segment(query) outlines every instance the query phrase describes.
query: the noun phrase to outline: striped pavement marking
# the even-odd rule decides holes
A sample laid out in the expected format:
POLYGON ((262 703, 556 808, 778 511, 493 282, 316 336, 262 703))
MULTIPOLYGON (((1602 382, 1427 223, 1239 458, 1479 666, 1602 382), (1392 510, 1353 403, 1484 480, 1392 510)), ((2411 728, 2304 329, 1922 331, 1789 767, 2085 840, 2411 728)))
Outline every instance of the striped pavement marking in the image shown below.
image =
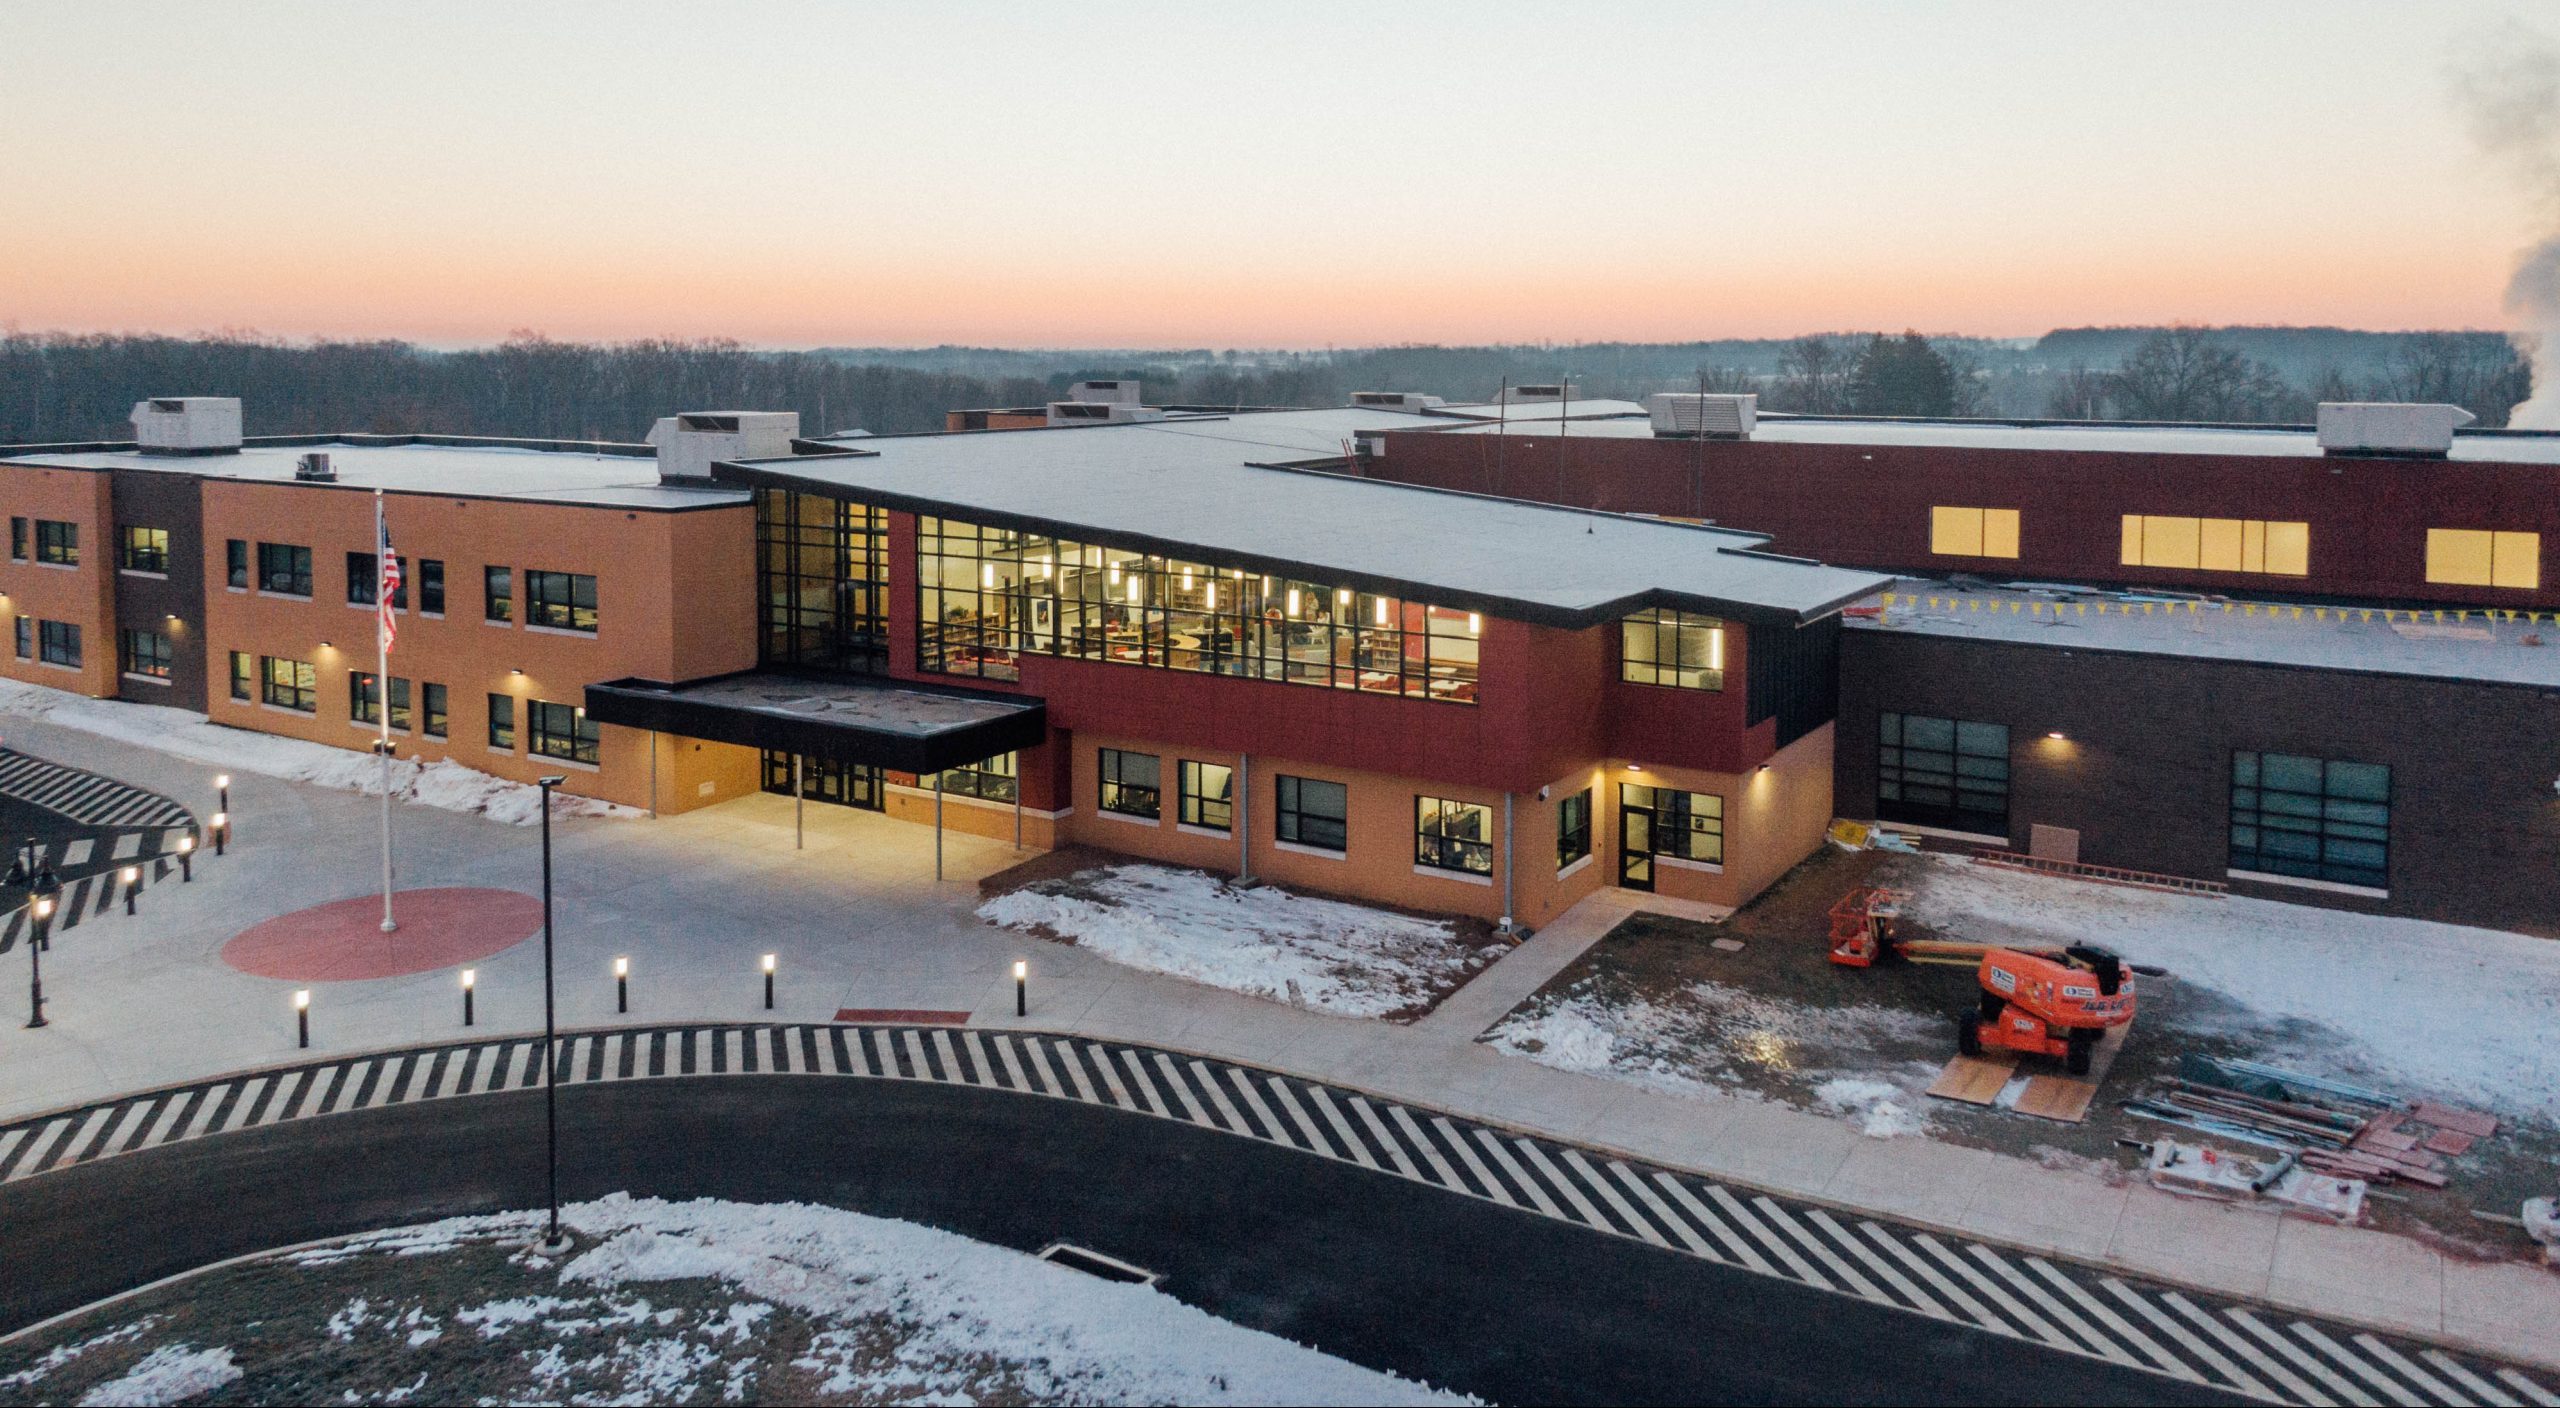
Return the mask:
MULTIPOLYGON (((552 1068, 562 1085, 694 1076, 838 1076, 962 1085, 1102 1106, 1273 1145, 1747 1271, 2178 1380, 2289 1404, 2523 1404, 2560 1408, 2560 1398, 2521 1369, 2470 1354, 2184 1290, 2136 1282, 2090 1267, 1832 1211, 1357 1092, 1208 1058, 1073 1037, 950 1027, 708 1024, 572 1033, 560 1039, 552 1068)), ((0 1125, 0 1184, 146 1149, 353 1110, 539 1088, 544 1078, 539 1040, 519 1036, 314 1062, 141 1093, 0 1125)))
MULTIPOLYGON (((95 872, 64 882, 48 938, 57 938, 88 920, 104 916, 120 907, 123 888, 115 868, 95 872)), ((10 953, 32 928, 28 910, 22 902, 0 919, 0 954, 10 953)), ((154 853, 142 864, 144 889, 179 871, 171 857, 154 853)))
POLYGON ((193 826, 194 818, 182 805, 149 790, 13 750, 0 748, 0 794, 49 810, 80 824, 105 828, 124 827, 176 828, 193 826))

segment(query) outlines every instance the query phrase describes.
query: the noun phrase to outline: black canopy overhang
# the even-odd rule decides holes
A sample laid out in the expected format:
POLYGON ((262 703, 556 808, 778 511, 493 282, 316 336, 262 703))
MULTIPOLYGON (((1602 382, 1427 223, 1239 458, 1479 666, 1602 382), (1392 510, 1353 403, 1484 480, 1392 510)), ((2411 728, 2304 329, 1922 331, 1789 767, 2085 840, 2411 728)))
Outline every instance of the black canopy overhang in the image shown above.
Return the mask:
MULTIPOLYGON (((720 462, 710 467, 715 481, 744 487, 777 489, 932 516, 965 517, 967 521, 1036 535, 1078 540, 1108 539, 1113 546, 1176 559, 1219 559, 1262 573, 1303 581, 1329 582, 1377 594, 1574 631, 1609 622, 1648 608, 1666 606, 1750 623, 1802 625, 1823 619, 1881 589, 1869 586, 1800 611, 1656 588, 1585 608, 1562 607, 1162 538, 892 492, 857 493, 838 483, 795 475, 766 463, 720 462)), ((1717 551, 1822 565, 1757 549, 1732 546, 1717 551)))
POLYGON ((629 677, 585 687, 586 716, 593 721, 920 775, 964 766, 1042 742, 1046 735, 1045 703, 1036 698, 894 680, 749 671, 677 684, 629 677), (758 694, 854 702, 870 706, 870 721, 743 702, 758 694), (936 700, 973 705, 965 719, 930 719, 936 700), (920 709, 902 710, 897 695, 911 696, 920 709))

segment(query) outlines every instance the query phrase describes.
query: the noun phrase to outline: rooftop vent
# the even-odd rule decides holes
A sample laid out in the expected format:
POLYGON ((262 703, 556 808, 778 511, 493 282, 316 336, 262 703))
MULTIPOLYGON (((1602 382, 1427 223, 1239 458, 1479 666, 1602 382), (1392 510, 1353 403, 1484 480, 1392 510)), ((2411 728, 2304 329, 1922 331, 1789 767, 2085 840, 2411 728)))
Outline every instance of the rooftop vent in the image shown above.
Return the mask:
POLYGON ((711 465, 724 461, 787 457, 793 454, 792 442, 799 434, 800 420, 798 412, 761 411, 685 413, 657 420, 645 439, 656 448, 661 482, 705 482, 711 478, 711 465))
POLYGON ((1756 394, 1655 393, 1645 399, 1654 435, 1664 437, 1724 439, 1749 439, 1756 425, 1756 394))
POLYGON ((2326 455, 2422 458, 2446 458, 2457 427, 2472 423, 2477 417, 2460 407, 2446 404, 2396 403, 2322 403, 2317 407, 2317 441, 2326 455))
POLYGON ((240 399, 227 397, 150 398, 135 404, 130 416, 139 450, 146 455, 202 455, 236 453, 242 445, 242 419, 240 399))
POLYGON ((1142 404, 1142 382, 1132 379, 1080 381, 1072 385, 1064 399, 1074 402, 1136 406, 1142 404))
POLYGON ((313 451, 301 455, 297 460, 294 471, 294 479, 303 482, 335 482, 337 478, 329 452, 313 451))
POLYGON ((1524 404, 1563 401, 1569 399, 1582 399, 1579 386, 1571 383, 1555 384, 1526 384, 1509 386, 1500 397, 1501 404, 1524 404))
POLYGON ((1134 400, 1121 402, 1098 402, 1078 400, 1053 401, 1047 405, 1046 421, 1049 426, 1102 424, 1163 420, 1163 410, 1137 404, 1134 400))
POLYGON ((1351 405, 1358 408, 1405 411, 1418 413, 1445 405, 1444 398, 1420 393, 1402 392, 1361 391, 1352 393, 1351 405))

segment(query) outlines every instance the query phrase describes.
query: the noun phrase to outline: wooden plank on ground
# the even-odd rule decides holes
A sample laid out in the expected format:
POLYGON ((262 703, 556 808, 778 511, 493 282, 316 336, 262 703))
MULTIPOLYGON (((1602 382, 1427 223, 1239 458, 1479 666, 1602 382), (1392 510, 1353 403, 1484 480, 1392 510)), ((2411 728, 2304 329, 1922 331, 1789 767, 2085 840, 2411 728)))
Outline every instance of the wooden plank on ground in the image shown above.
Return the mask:
POLYGON ((2060 1122, 2077 1124, 2084 1120, 2097 1092, 2095 1082, 2066 1076, 2038 1075, 2028 1081, 2014 1107, 2018 1112, 2060 1122))
POLYGON ((1988 1106, 1993 1103, 2014 1072, 2016 1061, 2011 1058, 1974 1057, 1960 1054, 1952 1058, 1926 1093, 1930 1095, 1971 1104, 1988 1106))
POLYGON ((2433 1131, 2424 1141, 2424 1146, 2427 1150, 2450 1156, 2459 1156, 2468 1152, 2475 1141, 2474 1136, 2464 1132, 2450 1129, 2433 1131))
POLYGON ((2421 1100, 2412 1112, 2412 1117, 2418 1122, 2438 1129, 2451 1130, 2482 1138, 2493 1136, 2498 1128, 2498 1120, 2493 1116, 2484 1113, 2441 1106, 2421 1100))

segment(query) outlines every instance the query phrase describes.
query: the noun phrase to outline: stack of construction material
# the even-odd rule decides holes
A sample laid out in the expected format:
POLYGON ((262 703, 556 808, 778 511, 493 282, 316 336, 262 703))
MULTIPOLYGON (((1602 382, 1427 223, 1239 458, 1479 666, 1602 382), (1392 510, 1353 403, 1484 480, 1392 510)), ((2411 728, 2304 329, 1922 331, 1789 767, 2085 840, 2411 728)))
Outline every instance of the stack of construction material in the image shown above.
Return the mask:
POLYGON ((2379 1091, 2247 1061, 2190 1054, 2181 1062, 2182 1077, 2169 1080, 2165 1092, 2126 1104, 2132 1114, 2296 1156, 2303 1169, 2375 1182, 2401 1181, 2437 1189, 2445 1186, 2444 1159, 2467 1151, 2476 1140, 2496 1132, 2495 1117, 2420 1101, 2413 1104, 2379 1091))
POLYGON ((2148 1146, 2150 1183, 2161 1190, 2184 1196, 2263 1205, 2350 1224, 2361 1220, 2368 1186, 2363 1180, 2308 1171, 2292 1154, 2268 1161, 2230 1154, 2212 1148, 2163 1140, 2148 1146))

